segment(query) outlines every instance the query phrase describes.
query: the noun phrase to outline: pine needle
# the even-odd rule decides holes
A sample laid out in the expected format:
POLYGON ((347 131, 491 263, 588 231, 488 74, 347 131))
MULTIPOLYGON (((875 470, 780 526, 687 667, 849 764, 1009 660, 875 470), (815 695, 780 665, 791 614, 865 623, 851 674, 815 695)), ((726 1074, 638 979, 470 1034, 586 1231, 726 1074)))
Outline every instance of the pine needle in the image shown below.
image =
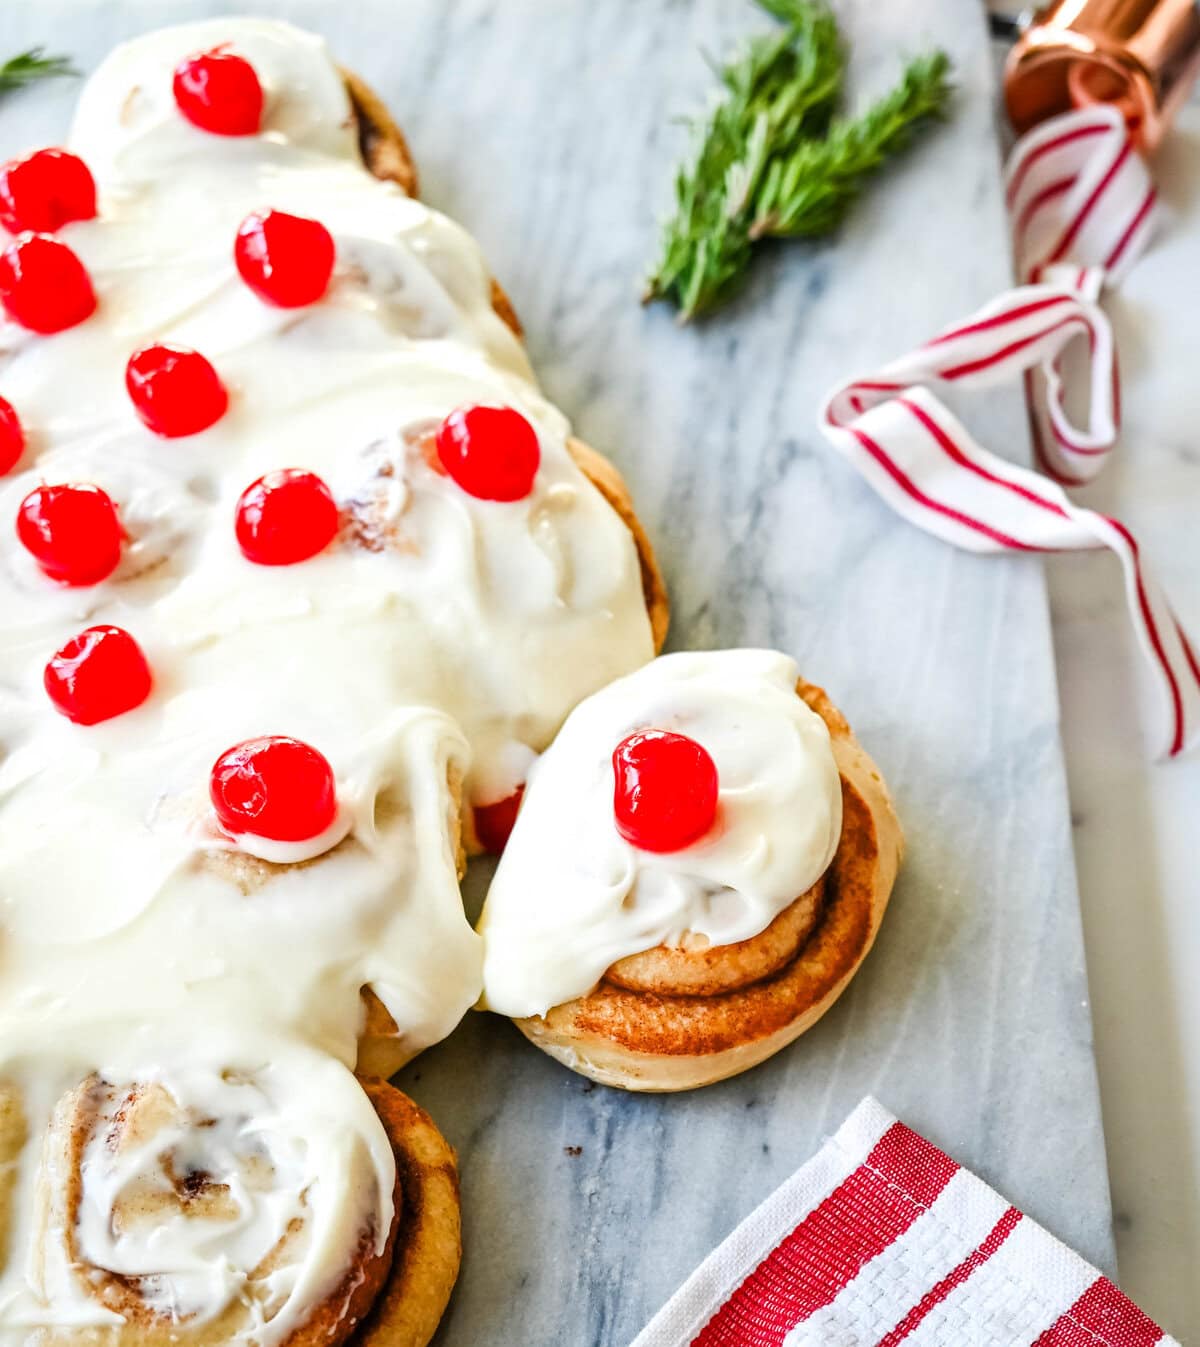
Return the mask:
POLYGON ((25 86, 44 79, 71 76, 78 75, 69 58, 62 56, 46 56, 44 47, 35 47, 17 55, 0 64, 0 93, 25 86))
POLYGON ((725 93, 697 134, 692 159, 676 175, 676 212, 664 229, 660 259, 648 281, 644 299, 666 298, 678 306, 682 322, 727 300, 744 278, 757 240, 767 237, 815 236, 835 229, 862 191, 869 177, 910 143, 922 126, 945 113, 950 94, 948 58, 940 51, 910 62, 898 86, 854 120, 837 119, 846 59, 834 17, 821 0, 758 0, 759 4, 786 25, 776 33, 752 38, 720 74, 725 93))

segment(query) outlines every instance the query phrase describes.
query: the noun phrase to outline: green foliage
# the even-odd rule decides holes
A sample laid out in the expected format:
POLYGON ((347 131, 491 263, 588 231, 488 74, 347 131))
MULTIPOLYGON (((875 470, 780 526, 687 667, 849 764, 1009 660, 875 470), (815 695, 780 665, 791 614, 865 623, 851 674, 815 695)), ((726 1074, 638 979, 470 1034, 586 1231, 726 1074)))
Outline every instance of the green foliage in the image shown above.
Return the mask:
POLYGON ((836 22, 821 0, 758 0, 759 5, 785 24, 778 32, 753 38, 719 74, 725 92, 706 121, 697 128, 694 153, 676 177, 676 212, 664 229, 660 259, 647 283, 644 299, 665 298, 676 304, 683 322, 724 302, 743 280, 756 242, 767 237, 817 236, 836 229, 872 174, 908 145, 923 126, 944 115, 951 95, 949 59, 940 51, 911 61, 896 87, 853 120, 838 118, 846 57, 836 22))
POLYGON ((11 58, 0 65, 0 92, 22 87, 43 79, 78 75, 69 58, 61 56, 46 56, 44 47, 36 47, 11 58))

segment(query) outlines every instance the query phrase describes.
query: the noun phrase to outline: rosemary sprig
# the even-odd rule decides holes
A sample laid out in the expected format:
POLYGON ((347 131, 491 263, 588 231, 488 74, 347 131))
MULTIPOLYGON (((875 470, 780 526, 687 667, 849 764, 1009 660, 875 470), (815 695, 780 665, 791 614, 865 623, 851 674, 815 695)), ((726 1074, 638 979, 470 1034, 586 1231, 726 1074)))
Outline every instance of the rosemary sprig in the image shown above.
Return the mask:
POLYGON ((828 233, 838 226, 863 189, 869 175, 910 144, 920 126, 943 115, 950 93, 948 56, 938 51, 911 61, 897 86, 853 121, 835 121, 825 139, 801 142, 790 156, 774 158, 770 177, 756 197, 754 217, 749 228, 750 238, 812 236, 828 233))
POLYGON ((21 53, 0 64, 0 92, 16 89, 43 79, 78 75, 69 58, 63 56, 45 55, 45 49, 39 46, 21 53))
POLYGON ((755 38, 719 73, 726 92, 700 130, 692 161, 681 169, 676 180, 676 213, 664 229, 660 260, 647 283, 644 299, 667 298, 677 305, 683 322, 729 298, 744 277, 756 241, 766 237, 813 236, 834 230, 861 192, 868 177, 909 143, 921 126, 944 113, 950 95, 948 58, 940 51, 910 62, 898 86, 854 120, 836 118, 844 73, 844 52, 834 17, 820 0, 759 0, 759 4, 786 24, 778 33, 755 38))

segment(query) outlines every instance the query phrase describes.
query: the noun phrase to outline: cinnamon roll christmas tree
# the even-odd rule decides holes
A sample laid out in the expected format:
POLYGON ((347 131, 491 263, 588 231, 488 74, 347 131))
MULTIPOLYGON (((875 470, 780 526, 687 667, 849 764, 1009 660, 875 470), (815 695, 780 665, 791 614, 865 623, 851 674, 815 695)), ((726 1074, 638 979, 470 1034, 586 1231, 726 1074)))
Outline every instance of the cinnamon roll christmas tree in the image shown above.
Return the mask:
POLYGON ((425 1113, 382 1079, 451 1032, 481 994, 549 1052, 604 1081, 648 1089, 681 1089, 744 1069, 793 1038, 836 997, 871 945, 900 856, 899 830, 879 776, 828 699, 770 651, 655 658, 667 633, 667 598, 651 546, 615 467, 577 439, 534 382, 511 306, 463 229, 419 202, 408 146, 378 98, 309 35, 280 22, 224 19, 156 32, 118 48, 86 84, 66 148, 38 148, 0 170, 0 499, 0 788, 0 1230, 0 1344, 424 1347, 445 1308, 460 1258, 455 1156, 425 1113), (467 855, 504 851, 479 933, 466 922, 459 887, 467 855))

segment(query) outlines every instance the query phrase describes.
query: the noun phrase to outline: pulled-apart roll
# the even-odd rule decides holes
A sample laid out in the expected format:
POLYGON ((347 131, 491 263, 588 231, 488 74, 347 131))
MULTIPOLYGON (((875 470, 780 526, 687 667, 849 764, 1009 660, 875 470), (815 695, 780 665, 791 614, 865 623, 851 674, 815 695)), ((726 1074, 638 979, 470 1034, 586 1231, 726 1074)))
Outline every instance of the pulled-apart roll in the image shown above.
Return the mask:
POLYGON ((869 951, 881 921, 902 854, 902 835, 882 777, 824 691, 798 679, 794 661, 768 650, 667 655, 584 701, 536 765, 478 925, 485 942, 484 1005, 512 1017, 532 1042, 571 1068, 606 1084, 641 1090, 679 1090, 710 1083, 756 1065, 810 1027, 840 994, 869 951))

